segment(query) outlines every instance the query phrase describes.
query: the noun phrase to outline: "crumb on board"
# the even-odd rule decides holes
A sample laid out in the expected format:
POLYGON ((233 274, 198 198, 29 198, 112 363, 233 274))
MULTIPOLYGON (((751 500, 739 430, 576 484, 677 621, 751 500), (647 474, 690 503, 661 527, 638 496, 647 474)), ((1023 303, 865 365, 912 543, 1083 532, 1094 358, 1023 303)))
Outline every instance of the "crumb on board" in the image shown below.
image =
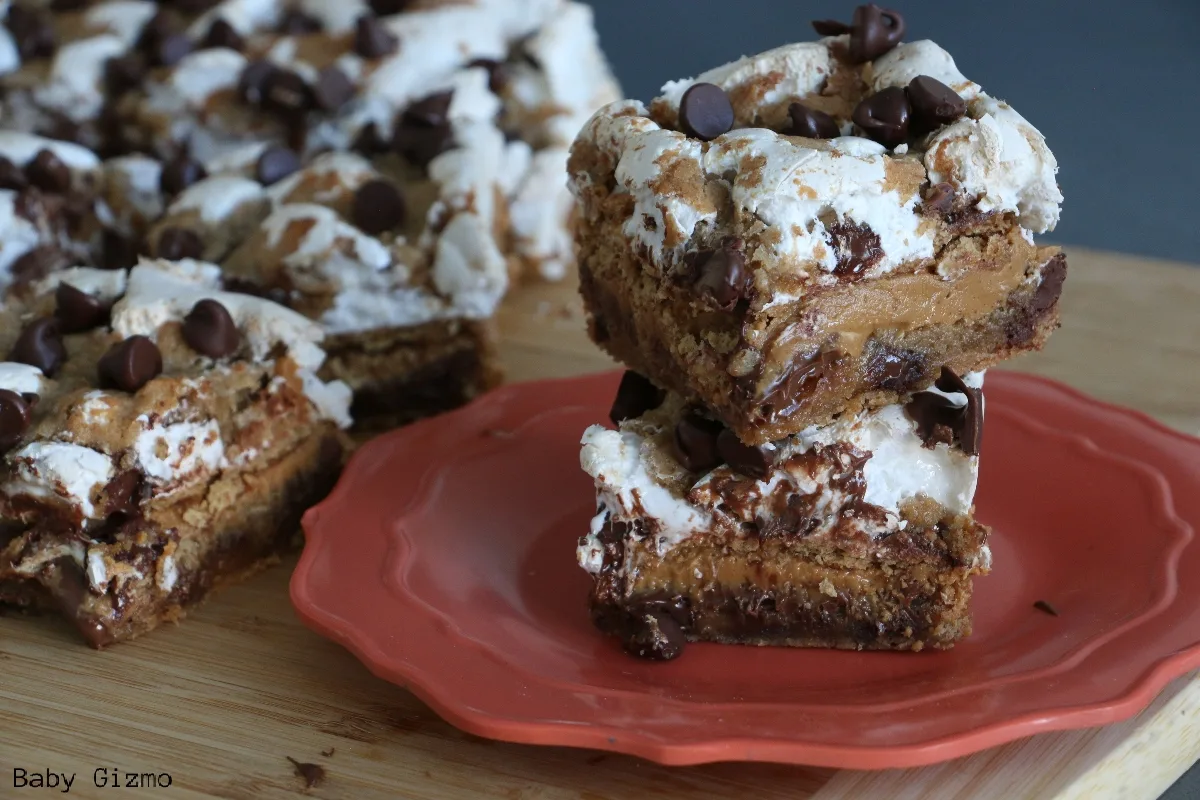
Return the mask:
POLYGON ((327 758, 331 757, 335 754, 336 750, 334 747, 330 747, 327 751, 321 751, 320 755, 327 758))
POLYGON ((321 784, 326 777, 326 772, 321 766, 311 763, 300 762, 290 756, 286 756, 287 760, 292 763, 296 775, 304 779, 307 788, 312 788, 321 784))

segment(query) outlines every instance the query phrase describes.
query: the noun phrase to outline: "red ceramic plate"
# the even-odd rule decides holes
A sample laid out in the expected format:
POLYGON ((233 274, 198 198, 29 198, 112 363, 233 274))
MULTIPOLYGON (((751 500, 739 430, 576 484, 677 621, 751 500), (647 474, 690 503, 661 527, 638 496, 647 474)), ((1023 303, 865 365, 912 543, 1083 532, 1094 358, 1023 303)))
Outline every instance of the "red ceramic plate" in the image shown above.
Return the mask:
POLYGON ((977 513, 993 527, 994 572, 977 583, 974 636, 947 653, 900 654, 692 645, 678 662, 652 663, 632 659, 590 625, 586 605, 589 578, 573 562, 576 543, 595 507, 590 481, 578 468, 579 438, 586 425, 604 420, 616 386, 617 374, 508 386, 459 411, 385 435, 359 451, 332 496, 305 516, 307 545, 291 585, 293 603, 308 626, 346 646, 378 676, 409 688, 453 724, 478 735, 526 743, 582 746, 623 752, 670 764, 753 759, 849 768, 909 767, 956 757, 1030 734, 1109 723, 1140 711, 1171 678, 1200 665, 1200 545, 1190 544, 1200 516, 1200 444, 1139 414, 1097 402, 1049 380, 995 371, 988 379, 988 423, 977 513), (1040 599, 1055 606, 1057 618, 1032 607, 1040 599))

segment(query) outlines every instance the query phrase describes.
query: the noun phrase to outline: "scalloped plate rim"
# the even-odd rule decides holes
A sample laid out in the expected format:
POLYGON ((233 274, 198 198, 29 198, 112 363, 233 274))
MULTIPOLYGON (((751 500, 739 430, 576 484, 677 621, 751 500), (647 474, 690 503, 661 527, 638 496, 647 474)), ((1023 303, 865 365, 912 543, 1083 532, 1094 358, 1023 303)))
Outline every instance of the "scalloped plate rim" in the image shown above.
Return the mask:
MULTIPOLYGON (((597 722, 575 725, 562 721, 534 721, 495 716, 482 709, 468 709, 455 702, 453 690, 428 679, 428 671, 408 658, 389 656, 372 640, 371 633, 324 609, 308 593, 308 579, 318 552, 328 549, 330 539, 311 535, 321 518, 353 491, 349 481, 342 480, 328 497, 303 516, 306 544, 290 584, 290 596, 300 619, 316 632, 344 646, 377 677, 407 688, 447 721, 472 734, 519 743, 587 747, 637 756, 670 765, 688 765, 721 761, 758 761, 831 767, 876 769, 918 766, 942 761, 1042 732, 1090 727, 1127 719, 1142 710, 1173 679, 1200 666, 1200 641, 1152 662, 1115 695, 1089 703, 1047 707, 931 739, 887 747, 822 744, 810 741, 711 736, 695 741, 661 741, 661 737, 597 722), (564 732, 570 730, 570 741, 564 741, 564 732)), ((1200 446, 1200 440, 1166 426, 1140 411, 1101 401, 1049 378, 1004 370, 1004 379, 1034 384, 1103 411, 1115 413, 1189 446, 1200 446)), ((587 381, 612 380, 616 371, 504 385, 452 414, 469 413, 487 405, 501 405, 517 392, 587 381)), ((411 437, 414 425, 384 434, 361 448, 346 467, 345 476, 364 468, 372 453, 395 438, 411 437)), ((438 424, 445 416, 415 425, 438 424)), ((1173 513, 1193 533, 1192 526, 1173 513)))

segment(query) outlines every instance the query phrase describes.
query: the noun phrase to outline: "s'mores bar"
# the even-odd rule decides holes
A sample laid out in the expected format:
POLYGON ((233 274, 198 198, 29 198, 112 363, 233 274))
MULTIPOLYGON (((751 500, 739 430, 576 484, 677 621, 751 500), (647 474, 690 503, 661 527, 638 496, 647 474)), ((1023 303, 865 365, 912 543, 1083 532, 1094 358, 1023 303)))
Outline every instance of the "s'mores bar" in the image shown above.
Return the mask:
POLYGON ((673 393, 634 418, 619 418, 661 398, 631 372, 614 408, 617 430, 594 426, 584 434, 581 463, 596 485, 599 510, 578 547, 578 561, 595 579, 591 600, 594 622, 638 656, 660 659, 676 658, 687 640, 750 644, 910 650, 948 647, 972 630, 968 609, 973 576, 987 572, 991 561, 986 529, 972 518, 983 410, 981 373, 958 377, 947 371, 936 385, 906 402, 845 415, 832 425, 811 427, 764 447, 745 446, 730 429, 673 393))
POLYGON ((582 289, 594 340, 614 357, 664 387, 700 401, 749 444, 770 442, 849 412, 890 404, 934 381, 943 365, 963 375, 1040 346, 1058 323, 1057 302, 1067 267, 1061 252, 1033 244, 1032 235, 1055 227, 1062 196, 1055 182, 1057 165, 1041 134, 1012 108, 960 74, 950 55, 931 41, 900 43, 905 27, 901 15, 870 5, 857 11, 854 24, 821 23, 821 41, 787 45, 666 86, 649 107, 630 100, 609 105, 593 116, 574 144, 570 164, 571 187, 579 202, 578 240, 582 289))
POLYGON ((163 5, 142 0, 36 5, 14 1, 7 12, 7 38, 0 31, 0 71, 5 122, 9 127, 78 141, 109 155, 143 151, 167 161, 186 160, 194 171, 216 172, 211 163, 247 146, 289 148, 304 163, 323 151, 357 151, 370 158, 394 162, 396 177, 421 183, 439 156, 477 138, 481 126, 510 141, 497 244, 516 272, 559 278, 573 257, 569 228, 572 204, 562 179, 571 139, 594 110, 620 95, 598 46, 589 7, 569 0, 233 0, 163 5))
POLYGON ((972 581, 991 569, 987 527, 973 519, 983 427, 983 371, 1006 358, 1041 347, 1059 322, 1058 302, 1067 271, 1064 254, 1032 239, 1056 225, 1062 196, 1055 182, 1057 164, 1038 130, 959 72, 949 54, 930 41, 906 42, 903 16, 869 3, 856 9, 852 23, 815 22, 821 41, 789 45, 665 85, 649 107, 634 101, 613 103, 594 114, 572 147, 568 173, 577 204, 580 283, 593 340, 628 367, 610 415, 616 430, 593 425, 584 435, 581 463, 597 487, 597 514, 577 547, 579 564, 593 576, 592 619, 637 656, 676 658, 686 641, 912 651, 949 648, 970 633, 972 581))
POLYGON ((248 178, 216 176, 197 183, 180 195, 157 226, 158 241, 178 230, 197 231, 196 242, 208 241, 203 229, 227 230, 249 223, 250 232, 232 252, 208 255, 222 259, 226 281, 275 297, 318 322, 327 331, 325 377, 342 379, 354 389, 354 417, 370 427, 392 426, 463 404, 500 381, 492 317, 510 282, 505 259, 496 243, 495 231, 503 224, 503 183, 511 148, 496 130, 483 126, 433 163, 427 180, 404 184, 378 171, 366 159, 352 153, 328 153, 272 186, 260 187, 248 178), (214 181, 241 188, 209 191, 214 181), (207 209, 202 197, 212 197, 221 208, 207 209))
POLYGON ((0 571, 0 605, 62 613, 95 648, 131 638, 179 617, 217 586, 235 581, 269 564, 294 538, 301 513, 328 491, 340 470, 343 429, 349 425, 350 388, 317 378, 324 359, 321 327, 300 314, 258 297, 222 291, 219 268, 201 261, 143 261, 130 271, 72 268, 50 274, 27 301, 0 309, 0 571))

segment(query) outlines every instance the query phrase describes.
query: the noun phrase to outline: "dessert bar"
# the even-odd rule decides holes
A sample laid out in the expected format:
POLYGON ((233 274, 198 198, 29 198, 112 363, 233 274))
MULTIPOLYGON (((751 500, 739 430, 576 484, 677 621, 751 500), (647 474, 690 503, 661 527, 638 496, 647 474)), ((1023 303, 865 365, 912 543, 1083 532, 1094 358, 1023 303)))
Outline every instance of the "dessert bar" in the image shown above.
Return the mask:
POLYGON ((405 192, 361 157, 350 153, 329 153, 272 186, 260 187, 250 178, 217 176, 198 182, 179 196, 155 231, 161 236, 205 226, 193 209, 204 204, 188 200, 192 193, 214 198, 223 208, 209 212, 209 227, 227 230, 249 222, 250 233, 222 260, 226 281, 276 297, 318 322, 327 331, 325 376, 345 380, 354 390, 354 419, 369 426, 394 425, 460 405, 500 381, 491 319, 508 285, 507 266, 493 234, 502 213, 498 200, 507 145, 496 131, 484 130, 473 142, 443 155, 420 186, 410 181, 405 192), (235 192, 210 189, 213 182, 236 183, 240 203, 228 202, 235 192))
POLYGON ((766 446, 745 446, 728 428, 673 393, 662 399, 642 377, 629 372, 614 408, 617 430, 594 425, 584 433, 581 464, 596 483, 598 512, 578 547, 578 561, 595 579, 591 600, 594 622, 638 656, 666 659, 678 656, 686 641, 871 649, 947 648, 970 633, 969 602, 973 577, 989 570, 988 531, 972 518, 983 410, 980 373, 959 378, 947 369, 935 385, 901 403, 843 416, 831 425, 809 428, 766 446), (620 417, 661 401, 660 405, 626 420, 620 417))
POLYGON ((702 402, 747 443, 761 444, 831 420, 843 411, 889 404, 931 382, 945 364, 962 373, 979 370, 1020 352, 1039 348, 1058 323, 1057 301, 1067 267, 1060 252, 1035 246, 1031 234, 1053 229, 1062 197, 1055 183, 1056 163, 1041 134, 1012 108, 960 74, 949 54, 929 40, 898 44, 899 15, 874 8, 859 27, 824 25, 835 34, 816 42, 789 45, 667 85, 649 107, 629 100, 605 107, 587 123, 571 151, 570 180, 580 208, 577 231, 582 289, 595 341, 617 359, 665 387, 702 402))
POLYGON ((350 388, 315 376, 324 358, 321 328, 301 315, 259 297, 221 291, 218 267, 186 259, 180 262, 144 261, 130 271, 73 268, 51 274, 21 303, 9 303, 0 316, 0 540, 0 604, 62 613, 94 647, 129 639, 179 617, 215 587, 234 581, 267 565, 295 538, 300 514, 328 491, 341 468, 342 428, 349 425, 350 388))

